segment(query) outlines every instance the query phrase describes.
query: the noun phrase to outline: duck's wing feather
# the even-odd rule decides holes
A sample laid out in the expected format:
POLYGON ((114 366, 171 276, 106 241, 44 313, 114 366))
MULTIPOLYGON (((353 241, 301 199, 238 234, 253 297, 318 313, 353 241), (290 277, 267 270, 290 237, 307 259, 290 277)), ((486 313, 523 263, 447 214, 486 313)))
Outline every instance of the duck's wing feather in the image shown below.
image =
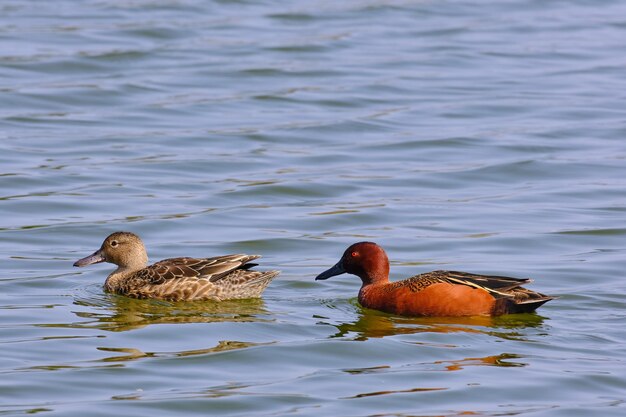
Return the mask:
POLYGON ((400 282, 407 286, 414 291, 418 291, 436 283, 447 283, 463 285, 486 290, 496 296, 513 297, 512 290, 519 288, 523 285, 533 281, 527 278, 523 279, 502 276, 473 274, 465 272, 438 270, 417 275, 400 282))
POLYGON ((235 254, 208 258, 192 258, 186 257, 165 259, 136 272, 134 277, 153 285, 162 284, 168 281, 176 279, 205 279, 211 282, 215 282, 223 278, 235 270, 240 269, 247 269, 253 265, 247 263, 261 257, 258 255, 235 254))
POLYGON ((440 271, 445 273, 447 279, 454 282, 463 283, 466 285, 471 284, 475 284, 483 288, 505 292, 519 287, 525 284, 531 283, 533 279, 525 278, 515 278, 503 276, 489 275, 482 275, 456 271, 440 271))

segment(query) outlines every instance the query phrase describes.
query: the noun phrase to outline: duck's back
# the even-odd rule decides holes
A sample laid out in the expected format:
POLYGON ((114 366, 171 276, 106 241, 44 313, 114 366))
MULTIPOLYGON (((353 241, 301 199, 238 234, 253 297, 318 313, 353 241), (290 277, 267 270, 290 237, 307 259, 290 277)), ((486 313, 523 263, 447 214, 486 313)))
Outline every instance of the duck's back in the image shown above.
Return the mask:
POLYGON ((278 275, 279 271, 253 271, 248 269, 256 265, 249 262, 260 257, 257 255, 228 255, 212 258, 176 258, 166 259, 142 269, 128 273, 120 272, 111 274, 104 285, 106 289, 113 292, 136 298, 154 298, 174 301, 238 299, 259 297, 264 290, 274 277, 278 275))
POLYGON ((496 315, 531 311, 553 298, 520 287, 531 280, 497 276, 487 276, 454 271, 433 271, 396 282, 363 286, 359 294, 359 300, 363 306, 401 315, 414 316, 453 316, 496 315))

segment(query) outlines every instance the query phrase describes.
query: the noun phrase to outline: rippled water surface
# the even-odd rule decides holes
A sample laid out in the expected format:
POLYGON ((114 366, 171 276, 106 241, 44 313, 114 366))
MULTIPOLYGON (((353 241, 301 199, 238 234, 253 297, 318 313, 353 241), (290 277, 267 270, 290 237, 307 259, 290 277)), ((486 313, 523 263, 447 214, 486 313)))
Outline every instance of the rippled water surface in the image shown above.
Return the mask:
POLYGON ((313 1, 303 2, 260 1, 140 0, 49 1, 5 0, 0 7, 0 415, 114 416, 222 415, 227 416, 503 416, 623 416, 626 412, 626 281, 624 277, 626 225, 626 4, 618 1, 313 1), (536 278, 530 288, 560 297, 533 314, 486 318, 401 318, 364 309, 356 301, 359 279, 345 275, 317 283, 313 277, 336 262, 348 243, 370 239, 386 247, 392 262, 392 280, 435 269, 453 269, 536 278), (218 303, 173 303, 129 299, 104 293, 101 286, 112 267, 109 263, 78 270, 71 263, 97 249, 106 234, 125 229, 143 236, 152 261, 175 256, 211 256, 239 252, 263 254, 260 268, 283 270, 261 299, 218 303))

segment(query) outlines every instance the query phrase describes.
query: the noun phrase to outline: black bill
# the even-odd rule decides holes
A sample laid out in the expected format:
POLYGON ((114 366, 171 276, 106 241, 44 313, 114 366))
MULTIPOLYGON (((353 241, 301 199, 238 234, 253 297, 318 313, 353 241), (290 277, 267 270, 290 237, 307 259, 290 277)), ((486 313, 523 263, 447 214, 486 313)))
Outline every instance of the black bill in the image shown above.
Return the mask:
POLYGON ((344 273, 346 272, 342 264, 342 260, 335 265, 329 269, 323 272, 316 277, 315 280, 325 280, 333 276, 339 275, 344 273))

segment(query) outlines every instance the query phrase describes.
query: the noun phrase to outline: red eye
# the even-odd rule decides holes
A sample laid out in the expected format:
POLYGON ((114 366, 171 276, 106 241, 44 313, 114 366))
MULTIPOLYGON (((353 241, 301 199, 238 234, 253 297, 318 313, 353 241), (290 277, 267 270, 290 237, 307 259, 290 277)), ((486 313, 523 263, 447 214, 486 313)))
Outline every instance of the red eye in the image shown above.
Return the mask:
POLYGON ((358 256, 358 252, 354 251, 351 253, 352 258, 353 257, 357 257, 358 256))

